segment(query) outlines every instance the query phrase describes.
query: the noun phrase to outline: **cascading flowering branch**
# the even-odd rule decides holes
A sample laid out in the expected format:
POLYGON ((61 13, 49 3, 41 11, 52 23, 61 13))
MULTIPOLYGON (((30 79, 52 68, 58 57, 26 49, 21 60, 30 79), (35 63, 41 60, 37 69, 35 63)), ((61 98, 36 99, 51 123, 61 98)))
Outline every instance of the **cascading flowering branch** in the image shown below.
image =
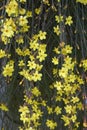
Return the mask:
MULTIPOLYGON (((19 127, 20 130, 36 130, 43 129, 42 126, 46 129, 54 130, 60 128, 61 123, 63 127, 68 130, 78 130, 80 122, 79 123, 78 114, 82 109, 82 104, 80 100, 79 94, 81 93, 81 87, 85 84, 76 66, 82 67, 87 72, 87 60, 85 59, 81 61, 80 66, 73 56, 73 52, 74 48, 69 44, 64 41, 60 42, 61 36, 63 36, 64 30, 66 28, 71 28, 74 23, 73 19, 75 19, 70 15, 64 16, 62 13, 58 15, 57 11, 56 4, 50 2, 50 0, 43 0, 39 1, 40 3, 40 7, 36 7, 33 11, 25 9, 26 0, 10 0, 5 7, 6 14, 6 18, 1 21, 1 39, 3 47, 0 50, 0 59, 5 59, 6 62, 2 68, 2 75, 6 78, 6 82, 9 83, 12 81, 12 77, 14 77, 16 67, 18 68, 18 72, 20 82, 19 83, 23 82, 24 92, 24 104, 19 106, 20 118, 24 125, 19 127), (51 28, 53 32, 49 33, 48 24, 46 26, 48 30, 42 29, 39 27, 43 26, 46 20, 47 15, 52 8, 53 16, 54 23, 51 28), (49 54, 47 49, 49 40, 51 33, 54 37, 53 42, 57 40, 56 45, 53 45, 52 55, 52 59, 49 60, 47 53, 49 54), (50 83, 45 75, 45 67, 48 67, 51 68, 50 75, 47 71, 48 76, 53 78, 50 83), (45 66, 45 62, 46 58, 50 62, 45 66), (46 14, 41 20, 41 14, 41 13, 46 14), (32 20, 35 15, 36 21, 32 20), (38 23, 42 24, 37 28, 38 23), (45 80, 44 82, 44 76, 47 81, 47 84, 45 80), (40 21, 40 20, 44 21, 43 24, 40 21), (14 47, 12 51, 10 47, 14 47), (52 69, 49 65, 51 63, 52 69), (33 32, 34 28, 36 32, 33 32), (14 59, 14 53, 16 57, 14 59), (33 27, 30 25, 34 24, 33 27), (41 85, 44 84, 44 87, 41 85), (43 7, 44 9, 42 9, 42 5, 43 7)), ((87 0, 77 0, 75 1, 85 5, 87 4, 87 0)), ((8 111, 8 109, 3 103, 0 108, 3 110, 8 111)), ((62 0, 56 0, 57 6, 62 0)))

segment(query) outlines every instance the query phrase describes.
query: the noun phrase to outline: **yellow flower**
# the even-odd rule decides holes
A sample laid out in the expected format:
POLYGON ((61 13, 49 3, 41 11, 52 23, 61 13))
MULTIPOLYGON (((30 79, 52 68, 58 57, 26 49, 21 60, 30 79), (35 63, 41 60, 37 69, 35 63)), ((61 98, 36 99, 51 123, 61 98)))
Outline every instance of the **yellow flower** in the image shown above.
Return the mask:
POLYGON ((38 88, 36 87, 35 86, 32 90, 32 94, 37 97, 41 95, 41 94, 38 88))
POLYGON ((57 16, 56 14, 55 19, 55 20, 58 24, 59 23, 63 21, 63 16, 59 15, 61 16, 57 16))
POLYGON ((23 15, 26 13, 26 10, 23 8, 20 8, 19 12, 22 16, 23 15))
POLYGON ((41 104, 44 106, 46 106, 46 101, 44 100, 43 99, 41 104))
POLYGON ((72 106, 71 105, 67 105, 64 107, 66 111, 66 113, 71 114, 72 112, 72 106))
POLYGON ((17 54, 21 56, 23 56, 24 55, 22 50, 19 48, 17 48, 16 51, 17 54))
POLYGON ((72 97, 72 100, 70 100, 74 103, 75 103, 79 102, 79 98, 77 97, 72 97))
POLYGON ((38 108, 38 104, 39 104, 36 100, 32 100, 32 104, 34 104, 32 106, 32 110, 35 112, 37 112, 38 108))
MULTIPOLYGON (((75 64, 74 60, 72 63, 72 58, 68 56, 66 56, 64 60, 65 64, 64 62, 63 67, 67 69, 68 70, 72 70, 73 71, 75 64)), ((73 73, 72 72, 71 77, 73 77, 74 80, 76 76, 75 77, 73 73)))
POLYGON ((5 45, 10 42, 10 39, 9 39, 3 35, 3 32, 1 35, 1 39, 5 45))
POLYGON ((32 11, 27 11, 26 17, 27 16, 28 17, 32 17, 32 11))
POLYGON ((53 69, 53 75, 55 75, 56 76, 58 72, 58 70, 54 68, 53 69))
POLYGON ((61 114, 61 108, 58 106, 57 106, 54 111, 56 114, 56 115, 61 114))
POLYGON ((65 116, 67 115, 62 115, 62 118, 61 119, 65 122, 64 125, 64 126, 68 126, 70 123, 70 117, 65 116))
POLYGON ((70 64, 71 64, 72 58, 68 56, 66 56, 64 60, 65 62, 65 64, 63 64, 64 67, 66 63, 67 66, 70 64))
POLYGON ((4 111, 8 111, 8 109, 6 105, 4 104, 0 104, 0 109, 4 111))
POLYGON ((66 45, 63 49, 62 47, 62 54, 66 55, 67 54, 71 54, 72 52, 72 47, 70 45, 66 45))
POLYGON ((48 114, 52 114, 53 112, 53 108, 48 106, 47 107, 48 114))
POLYGON ((8 15, 9 16, 13 15, 17 16, 18 14, 18 2, 17 4, 16 0, 11 0, 6 6, 6 11, 8 15))
POLYGON ((45 54, 46 50, 46 44, 40 44, 38 48, 38 51, 41 52, 43 51, 45 54))
POLYGON ((58 63, 58 58, 54 57, 53 59, 52 57, 52 62, 54 65, 58 65, 59 61, 58 63))
POLYGON ((85 70, 86 72, 87 68, 87 59, 85 59, 81 61, 80 67, 83 67, 85 70))
POLYGON ((41 70, 43 66, 43 65, 36 64, 36 71, 39 71, 37 72, 41 71, 41 70))
POLYGON ((17 43, 22 44, 24 43, 23 36, 20 35, 16 40, 17 43))
POLYGON ((72 16, 68 16, 66 19, 65 25, 69 25, 69 26, 73 23, 72 18, 72 16))
POLYGON ((70 82, 74 83, 76 79, 76 76, 74 74, 70 74, 68 77, 69 82, 70 82))
POLYGON ((66 78, 68 74, 68 72, 67 68, 63 67, 59 70, 59 76, 63 78, 66 78))
POLYGON ((80 110, 82 110, 83 106, 81 102, 80 102, 78 103, 77 104, 77 108, 80 110))
POLYGON ((40 52, 38 52, 37 59, 39 59, 40 62, 44 61, 46 56, 48 55, 46 54, 42 51, 40 52))
POLYGON ((65 85, 64 90, 66 93, 67 94, 70 92, 72 92, 72 86, 68 83, 69 84, 65 84, 64 87, 65 85))
POLYGON ((56 96, 56 101, 61 101, 62 100, 61 96, 56 96))
POLYGON ((24 101, 29 104, 31 104, 29 105, 33 104, 32 99, 27 97, 28 96, 24 95, 24 101))
POLYGON ((77 80, 79 84, 84 84, 84 82, 82 78, 81 77, 77 77, 77 80))
POLYGON ((27 18, 25 17, 27 16, 20 16, 19 19, 19 25, 22 26, 26 25, 28 22, 27 18))
POLYGON ((53 51, 57 54, 60 54, 60 52, 56 46, 53 51))
POLYGON ((35 59, 34 55, 30 55, 30 57, 29 57, 31 61, 34 60, 35 60, 35 59))
POLYGON ((14 69, 14 65, 7 64, 4 68, 3 66, 3 73, 1 73, 5 76, 4 77, 10 76, 8 77, 12 76, 14 69))
POLYGON ((14 36, 14 32, 12 27, 10 26, 4 26, 4 27, 1 31, 3 32, 3 36, 10 38, 13 36, 14 36))
POLYGON ((27 48, 26 47, 23 51, 23 56, 31 55, 30 54, 30 50, 27 48))
POLYGON ((0 49, 0 58, 2 58, 6 56, 6 54, 4 50, 0 49))
POLYGON ((32 40, 38 41, 39 39, 38 40, 39 36, 38 34, 34 34, 32 37, 32 40))
POLYGON ((26 70, 24 69, 18 73, 30 81, 32 80, 32 75, 30 75, 29 70, 26 70))
POLYGON ((38 113, 33 113, 31 119, 33 122, 37 122, 35 121, 39 119, 39 117, 38 113))
POLYGON ((20 112, 21 112, 20 116, 20 120, 23 121, 24 125, 26 122, 30 122, 29 113, 30 113, 28 107, 26 106, 20 106, 19 111, 20 112), (27 115, 28 115, 28 116, 27 117, 27 115))
POLYGON ((69 100, 64 98, 63 99, 64 103, 67 104, 69 103, 69 100))
POLYGON ((65 92, 61 89, 62 90, 57 91, 57 95, 61 96, 62 97, 64 93, 65 92))
POLYGON ((35 12, 37 15, 40 14, 41 10, 41 8, 37 8, 36 7, 35 12))
POLYGON ((22 60, 20 60, 18 66, 22 67, 23 66, 25 65, 24 61, 22 60))
POLYGON ((82 4, 86 5, 87 4, 87 0, 76 0, 76 2, 80 2, 82 4))
POLYGON ((57 81, 54 83, 54 87, 58 90, 61 90, 63 86, 62 86, 61 82, 57 81))
POLYGON ((35 61, 28 61, 28 64, 27 65, 29 68, 31 70, 36 68, 36 64, 35 61))
POLYGON ((77 118, 76 115, 72 115, 71 118, 72 122, 75 123, 77 118))
POLYGON ((13 31, 16 31, 16 26, 14 20, 15 19, 10 18, 6 18, 6 20, 4 24, 4 28, 6 26, 11 26, 13 31))
MULTIPOLYGON (((29 26, 26 24, 25 24, 21 27, 20 32, 22 32, 23 33, 29 31, 30 26, 29 26)), ((21 21, 21 23, 22 23, 22 22, 21 21)))
POLYGON ((39 47, 39 42, 38 44, 37 40, 31 40, 30 45, 30 49, 34 50, 34 51, 38 49, 39 47))
POLYGON ((33 75, 32 78, 32 80, 36 82, 37 81, 39 80, 40 82, 42 75, 40 72, 39 74, 37 70, 33 75))
POLYGON ((55 27, 53 27, 54 31, 54 34, 55 32, 58 36, 61 32, 60 33, 60 29, 58 25, 55 27))
MULTIPOLYGON (((76 125, 74 126, 78 128, 80 124, 80 122, 76 122, 75 124, 76 125)), ((76 128, 76 130, 77 130, 77 129, 76 128)))
POLYGON ((19 111, 20 112, 23 114, 28 113, 29 113, 29 110, 27 106, 20 106, 19 111))
POLYGON ((55 130, 56 126, 57 128, 57 123, 52 120, 47 119, 46 123, 47 127, 48 127, 52 130, 55 130))
POLYGON ((38 35, 40 39, 41 40, 42 40, 46 39, 46 34, 48 33, 45 32, 39 31, 39 35, 38 35))
POLYGON ((1 30, 2 31, 2 35, 1 35, 2 41, 4 41, 5 42, 5 39, 8 40, 8 39, 6 39, 6 36, 7 38, 11 38, 12 36, 14 36, 14 32, 16 31, 16 26, 12 18, 6 19, 6 21, 4 22, 4 25, 3 28, 1 30), (5 38, 4 38, 5 37, 5 38))

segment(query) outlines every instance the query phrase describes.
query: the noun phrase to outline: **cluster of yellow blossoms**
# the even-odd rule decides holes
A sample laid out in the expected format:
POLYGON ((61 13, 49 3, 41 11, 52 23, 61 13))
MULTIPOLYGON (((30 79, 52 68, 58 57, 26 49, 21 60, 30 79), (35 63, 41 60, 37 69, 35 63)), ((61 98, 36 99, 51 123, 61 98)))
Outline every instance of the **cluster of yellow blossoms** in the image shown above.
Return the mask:
POLYGON ((65 25, 71 26, 73 22, 72 17, 73 16, 67 16, 65 20, 64 17, 61 15, 57 16, 59 15, 55 15, 55 20, 57 24, 57 26, 53 27, 54 31, 54 33, 55 33, 59 36, 64 30, 61 28, 60 23, 64 23, 65 21, 65 25))
POLYGON ((32 88, 34 89, 30 89, 32 90, 25 93, 27 93, 24 98, 26 104, 24 106, 20 106, 19 110, 20 114, 20 120, 23 121, 24 127, 19 127, 20 130, 26 130, 24 129, 28 130, 32 129, 30 130, 34 130, 39 129, 37 128, 41 125, 40 121, 43 113, 40 109, 41 109, 42 102, 43 102, 44 102, 44 104, 45 106, 45 102, 40 99, 39 100, 39 96, 41 96, 41 93, 37 87, 32 88))
POLYGON ((47 55, 46 52, 46 44, 40 43, 39 44, 39 40, 43 40, 46 39, 46 32, 44 32, 40 31, 38 35, 32 36, 34 37, 30 40, 29 47, 30 48, 27 52, 25 49, 25 53, 18 48, 17 50, 16 48, 16 51, 18 55, 22 55, 25 56, 26 51, 29 58, 27 62, 27 69, 25 69, 23 63, 25 62, 23 61, 19 61, 21 62, 19 66, 21 67, 19 68, 23 70, 20 71, 20 75, 21 75, 30 81, 34 81, 35 82, 39 80, 41 80, 42 74, 40 72, 42 68, 42 64, 41 64, 45 59, 47 55), (21 64, 22 62, 22 66, 21 64))
POLYGON ((61 101, 62 103, 63 101, 63 106, 62 111, 64 111, 64 114, 63 112, 59 114, 62 114, 60 120, 61 118, 64 122, 64 126, 67 126, 69 130, 70 128, 71 130, 71 127, 74 129, 78 128, 79 124, 79 122, 77 120, 77 116, 78 110, 80 110, 82 109, 82 105, 78 96, 77 97, 77 92, 81 93, 79 92, 81 91, 80 86, 85 83, 83 81, 82 79, 79 75, 78 72, 75 72, 76 61, 74 61, 70 55, 72 52, 72 47, 69 46, 71 45, 66 45, 63 43, 62 42, 59 46, 54 48, 55 55, 56 56, 52 58, 52 63, 54 64, 53 73, 54 78, 55 82, 49 87, 54 90, 55 88, 56 90, 55 96, 54 98, 59 105, 61 101), (62 63, 60 62, 61 60, 62 58, 62 63), (60 66, 61 63, 61 68, 60 66), (72 126, 70 125, 73 124, 72 126))
POLYGON ((12 76, 12 75, 14 71, 14 61, 10 61, 5 65, 7 66, 3 67, 3 74, 5 77, 10 76, 8 77, 12 76))
POLYGON ((17 1, 15 0, 11 0, 6 6, 6 12, 9 17, 10 18, 6 18, 3 23, 3 21, 2 20, 2 25, 3 25, 1 30, 2 34, 1 33, 1 38, 4 43, 5 44, 10 43, 10 39, 14 37, 14 36, 18 38, 17 39, 21 37, 22 36, 18 34, 20 33, 27 32, 29 28, 28 23, 28 22, 27 18, 32 16, 29 15, 30 12, 27 12, 27 15, 26 13, 26 10, 20 6, 20 8, 17 1), (26 16, 24 16, 25 14, 26 14, 26 16))

